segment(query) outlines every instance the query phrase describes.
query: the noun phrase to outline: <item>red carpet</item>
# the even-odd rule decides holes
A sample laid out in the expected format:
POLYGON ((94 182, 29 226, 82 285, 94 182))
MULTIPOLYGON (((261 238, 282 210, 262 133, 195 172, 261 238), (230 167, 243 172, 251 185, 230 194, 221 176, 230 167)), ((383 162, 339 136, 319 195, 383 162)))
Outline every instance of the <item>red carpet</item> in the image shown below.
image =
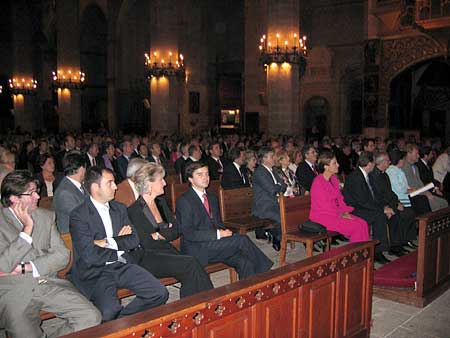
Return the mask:
POLYGON ((393 287, 406 288, 413 288, 416 280, 417 256, 417 250, 407 255, 401 257, 390 263, 386 264, 380 268, 375 271, 374 276, 374 285, 381 286, 393 287))

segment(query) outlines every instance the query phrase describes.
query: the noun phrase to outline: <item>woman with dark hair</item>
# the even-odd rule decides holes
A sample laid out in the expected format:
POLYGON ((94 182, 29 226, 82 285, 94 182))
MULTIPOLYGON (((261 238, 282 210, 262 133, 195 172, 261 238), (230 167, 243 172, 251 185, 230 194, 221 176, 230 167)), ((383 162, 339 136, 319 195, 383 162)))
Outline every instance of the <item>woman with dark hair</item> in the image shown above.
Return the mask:
POLYGON ((45 153, 39 156, 38 161, 39 167, 43 170, 34 176, 39 183, 40 187, 40 197, 52 197, 58 185, 63 177, 63 175, 55 172, 55 164, 53 156, 49 153, 45 153))
POLYGON ((340 185, 337 176, 339 165, 332 151, 325 151, 320 154, 318 162, 318 170, 320 174, 316 176, 313 182, 310 193, 311 197, 310 220, 323 225, 329 230, 338 232, 349 238, 351 242, 358 242, 370 240, 367 221, 351 214, 354 208, 346 204, 340 189, 340 185))
POLYGON ((128 215, 138 234, 141 246, 146 250, 146 255, 139 264, 158 278, 174 277, 181 282, 180 297, 182 298, 213 287, 208 275, 203 269, 197 259, 191 256, 181 254, 170 242, 179 237, 178 223, 171 212, 163 195, 165 183, 165 169, 159 164, 152 162, 143 165, 135 174, 135 186, 140 196, 128 209, 128 215))

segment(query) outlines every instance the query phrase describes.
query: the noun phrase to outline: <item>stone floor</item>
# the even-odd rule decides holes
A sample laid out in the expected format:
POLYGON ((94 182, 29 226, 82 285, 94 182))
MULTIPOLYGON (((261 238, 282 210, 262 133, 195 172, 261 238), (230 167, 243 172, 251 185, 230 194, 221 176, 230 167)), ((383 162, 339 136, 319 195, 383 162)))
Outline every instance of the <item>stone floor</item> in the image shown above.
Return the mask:
MULTIPOLYGON (((373 326, 371 332, 371 338, 450 338, 450 289, 447 292, 426 307, 422 309, 374 297, 373 300, 373 310, 372 314, 373 326)), ((275 263, 274 267, 278 267, 278 255, 267 242, 255 240, 253 232, 248 235, 268 257, 272 259, 275 263)), ((297 244, 295 249, 288 249, 287 262, 290 263, 300 260, 306 257, 305 250, 302 245, 297 244)), ((211 276, 213 283, 216 287, 229 283, 229 276, 227 271, 223 271, 214 274, 211 276)), ((46 332, 52 332, 60 319, 55 319, 44 322, 43 327, 46 332)), ((179 289, 175 286, 168 286, 170 295, 169 302, 179 299, 179 289)), ((0 332, 0 338, 4 338, 3 332, 0 332)), ((392 259, 394 257, 386 256, 392 259)))

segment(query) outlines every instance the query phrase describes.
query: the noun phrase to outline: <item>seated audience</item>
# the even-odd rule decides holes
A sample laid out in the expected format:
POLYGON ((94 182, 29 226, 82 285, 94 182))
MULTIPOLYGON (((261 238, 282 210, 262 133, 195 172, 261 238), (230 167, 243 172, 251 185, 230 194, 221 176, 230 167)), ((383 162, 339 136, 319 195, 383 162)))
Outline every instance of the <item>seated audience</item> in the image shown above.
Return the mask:
POLYGON ((136 253, 130 253, 139 250, 139 238, 128 217, 126 207, 119 203, 113 201, 116 188, 114 181, 114 174, 108 169, 101 169, 97 167, 91 167, 86 174, 85 184, 90 196, 70 214, 70 232, 73 244, 73 263, 69 277, 75 285, 101 312, 103 322, 128 315, 163 304, 168 300, 168 292, 158 279, 146 270, 138 265, 141 261, 136 253), (117 295, 117 288, 126 288, 132 290, 136 296, 129 304, 123 307, 117 295))
POLYGON ((53 209, 56 215, 56 223, 60 233, 65 233, 69 231, 69 217, 72 210, 83 202, 86 196, 86 193, 83 185, 86 169, 85 157, 76 151, 66 153, 63 160, 63 165, 65 177, 62 179, 54 193, 53 204, 53 209))
POLYGON ((249 186, 249 179, 247 175, 247 170, 244 164, 245 160, 245 151, 241 148, 235 147, 230 150, 229 155, 231 162, 228 162, 223 169, 223 175, 221 180, 221 184, 224 189, 231 189, 249 186))
POLYGON ((368 225, 364 219, 351 214, 354 208, 346 204, 340 189, 340 185, 337 176, 339 165, 332 151, 325 151, 319 156, 318 165, 318 170, 321 174, 316 177, 313 182, 310 193, 311 197, 310 220, 321 224, 331 231, 336 231, 349 238, 351 242, 358 242, 370 240, 368 225))
POLYGON ((14 153, 10 151, 7 150, 0 153, 0 166, 2 166, 7 169, 11 171, 15 170, 16 164, 15 160, 16 158, 14 153))
POLYGON ((255 171, 258 164, 257 161, 257 157, 255 151, 251 150, 247 150, 245 154, 245 166, 250 187, 251 185, 252 187, 253 176, 255 171))
MULTIPOLYGON (((408 184, 409 188, 416 190, 422 188, 424 185, 419 176, 418 169, 416 165, 419 159, 419 151, 417 145, 410 143, 406 145, 406 156, 402 170, 405 174, 408 184)), ((427 197, 432 211, 447 207, 448 205, 447 201, 443 198, 439 196, 435 195, 430 191, 425 191, 427 192, 421 193, 427 197)), ((437 189, 435 190, 440 193, 437 189)))
POLYGON ((300 187, 296 176, 294 172, 289 168, 290 160, 288 153, 283 150, 281 150, 277 153, 275 162, 276 166, 274 169, 279 175, 283 180, 287 187, 285 193, 284 191, 284 196, 290 197, 297 196, 301 194, 300 187))
POLYGON ((44 310, 54 313, 57 317, 65 319, 57 324, 57 331, 53 333, 55 337, 63 335, 99 324, 102 319, 97 309, 83 296, 78 292, 68 280, 59 279, 56 274, 68 264, 70 255, 55 226, 54 219, 54 213, 37 207, 39 196, 37 192, 38 187, 30 172, 23 170, 18 170, 7 175, 4 179, 1 186, 0 237, 0 327, 5 328, 9 337, 47 337, 41 328, 40 311, 44 310))
POLYGON ((59 173, 55 173, 55 167, 54 158, 48 152, 39 156, 39 165, 41 169, 39 173, 34 176, 39 183, 40 193, 40 197, 52 197, 58 186, 64 176, 59 173))
POLYGON ((369 178, 369 174, 374 169, 373 154, 370 152, 364 151, 360 153, 358 160, 358 168, 354 170, 351 174, 346 177, 343 193, 346 203, 354 208, 353 214, 365 220, 372 228, 372 233, 373 239, 377 240, 381 243, 375 247, 375 261, 381 264, 389 263, 389 260, 384 256, 383 251, 389 251, 389 246, 387 236, 387 228, 386 224, 393 214, 393 210, 388 207, 384 207, 382 202, 378 201, 369 178))
POLYGON ((180 153, 181 153, 179 158, 175 160, 174 165, 175 170, 178 175, 180 175, 184 174, 185 164, 186 160, 189 158, 188 147, 189 149, 189 144, 185 142, 184 142, 180 144, 180 153))
MULTIPOLYGON (((278 199, 279 194, 286 192, 287 186, 277 172, 273 170, 275 162, 274 159, 274 153, 271 148, 263 147, 258 151, 258 157, 259 165, 255 171, 253 177, 253 192, 252 215, 264 219, 271 219, 280 225, 280 215, 278 199)), ((272 236, 272 241, 273 247, 276 251, 280 251, 281 231, 279 227, 270 229, 269 232, 272 236)))
POLYGON ((126 176, 128 177, 119 184, 118 183, 117 190, 115 196, 115 201, 124 204, 127 208, 136 201, 139 196, 139 194, 136 188, 134 183, 135 179, 135 173, 144 165, 148 162, 138 157, 134 157, 136 158, 131 159, 128 165, 126 176))
POLYGON ((305 192, 305 194, 309 194, 313 180, 318 174, 316 166, 317 156, 317 152, 313 145, 307 143, 302 149, 303 156, 304 160, 300 162, 296 171, 296 175, 300 186, 305 192))
POLYGON ((181 249, 182 253, 195 256, 204 267, 211 263, 222 262, 235 268, 241 280, 270 269, 273 263, 247 236, 235 234, 224 226, 221 219, 217 197, 213 194, 206 191, 210 181, 209 177, 208 168, 203 162, 194 162, 186 166, 186 172, 190 185, 188 191, 178 198, 176 204, 176 217, 182 234, 181 243, 181 249))
POLYGON ((389 177, 389 178, 393 192, 396 194, 400 202, 407 208, 412 207, 416 215, 419 215, 431 211, 431 209, 427 197, 424 195, 418 195, 414 197, 410 197, 409 194, 414 189, 410 189, 405 174, 401 169, 406 161, 406 153, 396 149, 389 151, 390 162, 391 160, 391 165, 386 169, 386 173, 389 177))
POLYGON ((162 165, 165 169, 169 166, 166 159, 161 149, 160 144, 156 142, 152 142, 150 145, 150 151, 151 153, 148 159, 151 163, 152 162, 162 165))
POLYGON ((99 148, 97 144, 95 143, 90 143, 87 147, 87 151, 85 157, 87 167, 85 168, 87 169, 92 166, 104 167, 105 165, 102 157, 98 156, 99 154, 99 148))
MULTIPOLYGON (((202 157, 202 151, 199 145, 195 144, 191 144, 188 149, 188 151, 189 157, 186 159, 185 164, 185 171, 188 164, 199 161, 202 157)), ((185 172, 183 172, 182 177, 183 182, 188 182, 188 180, 185 172)))
POLYGON ((390 207, 394 213, 389 220, 390 242, 390 253, 399 256, 409 252, 403 249, 403 246, 407 247, 414 250, 417 246, 411 241, 417 239, 416 223, 415 218, 415 214, 412 208, 405 207, 399 200, 397 196, 392 190, 392 189, 389 177, 385 171, 389 167, 390 161, 388 154, 385 152, 375 152, 375 167, 369 175, 369 177, 377 199, 386 207, 390 207))
POLYGON ((103 153, 102 157, 105 167, 113 171, 114 171, 114 167, 113 164, 115 160, 114 154, 115 150, 114 144, 110 142, 106 142, 103 146, 103 153))
POLYGON ((433 156, 433 152, 430 146, 424 146, 419 148, 419 159, 416 163, 419 172, 419 176, 421 180, 424 185, 428 184, 432 182, 437 188, 441 186, 440 182, 434 179, 433 169, 430 164, 430 160, 432 160, 433 156))
POLYGON ((206 160, 207 166, 208 164, 210 179, 213 180, 219 180, 223 172, 224 168, 224 164, 225 164, 221 158, 222 154, 222 150, 219 143, 217 142, 213 142, 208 145, 209 156, 207 156, 206 160))
POLYGON ((117 179, 118 184, 119 183, 126 179, 126 173, 129 161, 131 160, 131 157, 134 152, 134 147, 133 145, 130 141, 126 140, 122 142, 121 147, 122 155, 118 156, 115 162, 115 171, 117 179))
POLYGON ((164 180, 165 172, 163 166, 153 163, 145 163, 134 175, 136 189, 139 193, 139 198, 128 209, 128 215, 138 234, 141 246, 145 249, 146 253, 140 264, 157 278, 174 277, 181 282, 180 297, 185 297, 213 287, 208 275, 203 269, 197 259, 191 256, 181 254, 170 242, 178 238, 179 234, 178 224, 162 195, 166 184, 164 180))

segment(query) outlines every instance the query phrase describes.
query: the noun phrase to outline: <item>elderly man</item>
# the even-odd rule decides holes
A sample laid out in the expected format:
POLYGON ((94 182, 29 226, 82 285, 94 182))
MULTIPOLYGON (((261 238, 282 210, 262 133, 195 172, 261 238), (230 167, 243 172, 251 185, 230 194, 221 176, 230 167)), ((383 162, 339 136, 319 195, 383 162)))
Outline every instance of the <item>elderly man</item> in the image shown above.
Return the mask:
POLYGON ((46 335, 41 329, 40 311, 45 310, 53 313, 64 320, 53 336, 58 336, 99 324, 101 319, 100 315, 96 308, 71 285, 70 281, 57 278, 56 273, 65 267, 69 261, 70 254, 59 235, 54 222, 54 214, 48 210, 37 208, 39 197, 36 183, 29 171, 16 171, 7 175, 1 185, 1 202, 3 207, 0 211, 0 326, 5 328, 9 337, 41 337, 46 335))

